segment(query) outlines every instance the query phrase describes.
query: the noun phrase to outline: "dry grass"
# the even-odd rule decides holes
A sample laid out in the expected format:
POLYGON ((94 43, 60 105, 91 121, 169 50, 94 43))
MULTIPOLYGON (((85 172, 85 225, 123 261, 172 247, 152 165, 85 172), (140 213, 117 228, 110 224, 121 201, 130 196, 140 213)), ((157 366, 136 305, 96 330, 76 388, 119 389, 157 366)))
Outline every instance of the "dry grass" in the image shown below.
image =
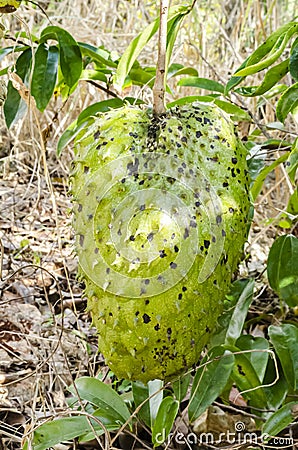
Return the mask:
MULTIPOLYGON (((0 450, 21 448, 21 438, 26 424, 33 423, 42 417, 55 416, 66 410, 65 389, 75 377, 88 374, 92 376, 107 372, 101 357, 97 354, 96 337, 87 314, 81 288, 76 279, 76 259, 73 253, 73 236, 68 212, 71 206, 68 194, 68 178, 72 152, 71 148, 66 149, 61 158, 56 157, 57 140, 67 125, 71 123, 82 109, 94 102, 105 98, 102 93, 84 82, 80 82, 80 87, 64 105, 59 98, 53 101, 44 114, 38 116, 42 130, 48 126, 50 131, 46 144, 47 165, 51 180, 51 187, 47 182, 42 161, 42 146, 37 124, 31 112, 11 130, 7 131, 2 117, 0 123, 0 169, 1 173, 0 194, 1 281, 0 286, 0 443, 0 450)), ((199 2, 193 14, 187 18, 174 50, 174 61, 197 68, 201 76, 225 82, 233 71, 243 60, 272 31, 298 14, 298 6, 296 1, 276 1, 238 0, 218 2, 212 0, 199 2)), ((121 53, 135 34, 156 15, 156 1, 126 0, 79 0, 39 1, 40 5, 45 9, 53 24, 62 26, 73 34, 76 39, 121 53)), ((278 169, 259 199, 250 241, 252 255, 251 266, 243 266, 244 273, 262 272, 271 242, 277 231, 276 222, 268 220, 277 217, 287 204, 291 189, 285 171, 278 169)), ((1 19, 13 37, 17 30, 30 30, 36 34, 48 23, 42 12, 30 4, 24 4, 16 15, 1 19)), ((274 104, 269 101, 258 112, 258 119, 265 122, 274 120, 274 104)), ((154 40, 140 58, 145 63, 155 64, 155 45, 154 40)), ((179 96, 194 93, 191 89, 177 88, 175 95, 179 96)), ((244 136, 257 126, 244 124, 241 130, 244 136)), ((248 108, 256 112, 254 100, 247 102, 248 108)), ((120 441, 118 448, 128 448, 120 441)), ((278 137, 280 133, 272 132, 271 137, 278 137)), ((2 40, 2 46, 13 44, 2 40)), ((289 123, 289 129, 293 132, 293 124, 289 123)))

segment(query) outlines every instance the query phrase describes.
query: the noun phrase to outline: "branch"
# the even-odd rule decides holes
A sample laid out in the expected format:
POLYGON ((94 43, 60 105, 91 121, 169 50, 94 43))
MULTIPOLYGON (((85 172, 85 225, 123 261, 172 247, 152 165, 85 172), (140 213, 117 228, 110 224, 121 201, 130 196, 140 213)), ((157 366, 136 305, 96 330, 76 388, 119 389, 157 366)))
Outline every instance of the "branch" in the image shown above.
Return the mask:
POLYGON ((156 76, 154 85, 153 90, 153 114, 157 116, 165 112, 165 83, 166 61, 166 55, 167 33, 167 23, 169 4, 169 0, 160 0, 160 21, 158 41, 158 59, 156 71, 156 76))

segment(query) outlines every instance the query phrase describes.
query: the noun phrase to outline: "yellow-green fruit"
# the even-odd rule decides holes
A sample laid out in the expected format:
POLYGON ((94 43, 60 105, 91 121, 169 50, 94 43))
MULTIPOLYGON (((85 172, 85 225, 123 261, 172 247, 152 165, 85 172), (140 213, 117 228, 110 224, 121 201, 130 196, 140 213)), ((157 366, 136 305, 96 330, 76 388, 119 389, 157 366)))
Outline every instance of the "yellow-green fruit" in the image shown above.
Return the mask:
POLYGON ((150 112, 129 106, 98 115, 91 124, 85 126, 75 141, 75 166, 72 178, 72 191, 74 198, 74 227, 76 231, 80 273, 85 282, 89 308, 99 335, 99 349, 105 357, 107 363, 117 376, 145 382, 156 378, 168 380, 183 372, 197 362, 201 351, 215 326, 234 271, 238 263, 247 234, 250 203, 248 192, 248 175, 246 163, 246 151, 237 138, 233 124, 220 109, 213 105, 196 103, 172 108, 156 119, 150 112))
POLYGON ((10 13, 15 12, 18 7, 20 6, 21 2, 21 0, 6 0, 2 1, 0 0, 0 13, 10 13))

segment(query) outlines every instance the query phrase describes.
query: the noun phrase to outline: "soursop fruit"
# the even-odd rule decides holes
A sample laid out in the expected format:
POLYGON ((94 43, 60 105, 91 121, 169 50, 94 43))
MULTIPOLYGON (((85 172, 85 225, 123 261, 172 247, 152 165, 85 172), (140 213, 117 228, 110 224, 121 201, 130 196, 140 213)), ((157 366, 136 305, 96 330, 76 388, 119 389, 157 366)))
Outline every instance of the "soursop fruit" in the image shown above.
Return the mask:
POLYGON ((197 362, 222 310, 223 301, 230 285, 232 275, 237 266, 247 234, 250 204, 248 189, 249 182, 246 161, 246 151, 238 139, 231 120, 215 105, 194 103, 173 107, 157 118, 151 112, 128 106, 100 114, 82 130, 76 140, 74 168, 72 176, 72 191, 74 199, 74 226, 76 233, 80 275, 85 282, 89 308, 99 335, 99 348, 111 369, 118 377, 146 382, 156 378, 168 380, 180 374, 197 362))

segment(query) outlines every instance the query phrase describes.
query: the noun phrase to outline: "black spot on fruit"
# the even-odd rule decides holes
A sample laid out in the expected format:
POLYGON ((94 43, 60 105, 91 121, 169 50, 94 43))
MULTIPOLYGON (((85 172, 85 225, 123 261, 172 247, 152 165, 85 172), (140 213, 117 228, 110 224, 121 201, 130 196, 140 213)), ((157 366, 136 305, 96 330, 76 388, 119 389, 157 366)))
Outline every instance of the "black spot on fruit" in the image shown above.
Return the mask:
POLYGON ((149 315, 145 313, 143 316, 143 321, 146 325, 147 324, 151 321, 151 319, 149 315))

